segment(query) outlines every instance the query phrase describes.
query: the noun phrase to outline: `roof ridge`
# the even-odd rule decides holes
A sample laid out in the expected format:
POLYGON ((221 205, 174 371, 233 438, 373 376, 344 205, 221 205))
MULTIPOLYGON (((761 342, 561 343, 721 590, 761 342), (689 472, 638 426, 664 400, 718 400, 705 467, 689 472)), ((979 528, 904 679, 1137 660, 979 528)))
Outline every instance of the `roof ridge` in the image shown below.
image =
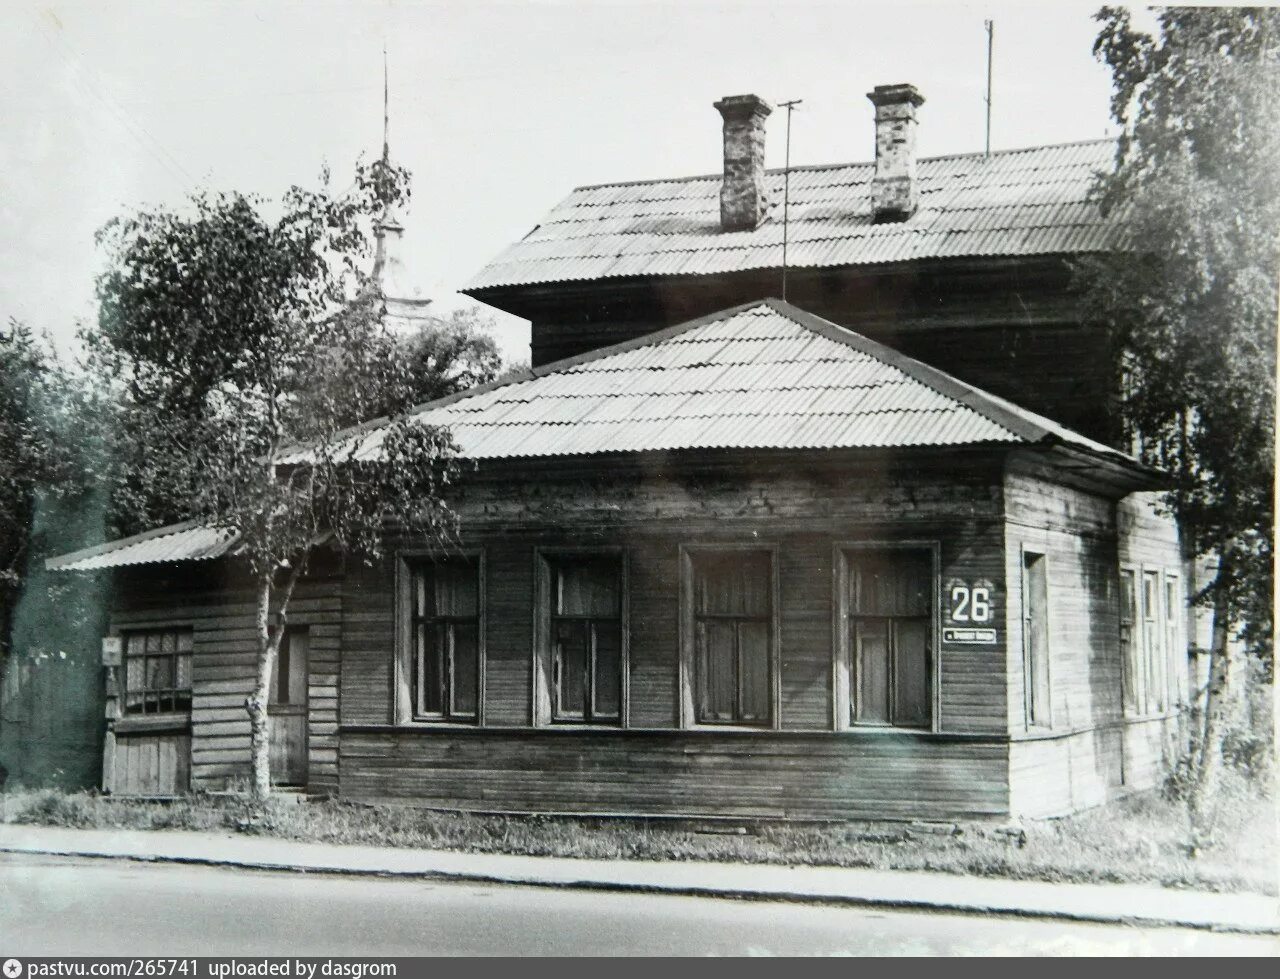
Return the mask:
MULTIPOLYGON (((610 181, 574 186, 569 195, 582 191, 653 184, 681 183, 722 178, 723 173, 710 173, 669 177, 647 178, 623 181, 610 181)), ((1096 138, 1010 148, 992 151, 989 156, 1002 156, 1046 150, 1116 142, 1116 137, 1094 137, 1096 138)), ((791 166, 790 173, 807 172, 867 166, 874 166, 874 159, 791 166)), ((973 157, 983 159, 989 158, 983 151, 968 151, 917 158, 917 164, 973 157)), ((785 167, 766 168, 765 173, 780 175, 787 171, 785 167)))

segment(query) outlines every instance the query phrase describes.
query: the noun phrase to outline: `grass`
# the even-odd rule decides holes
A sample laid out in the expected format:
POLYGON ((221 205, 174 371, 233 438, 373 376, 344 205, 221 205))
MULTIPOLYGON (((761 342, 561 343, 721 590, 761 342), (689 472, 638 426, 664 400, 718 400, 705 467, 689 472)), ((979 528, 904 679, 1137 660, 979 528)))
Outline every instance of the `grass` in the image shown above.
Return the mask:
POLYGON ((194 795, 168 803, 115 799, 94 794, 38 790, 11 790, 3 799, 0 822, 84 828, 173 829, 243 833, 302 841, 611 859, 702 860, 921 870, 1057 882, 1136 882, 1207 890, 1276 893, 1278 858, 1274 794, 1234 777, 1218 793, 1216 842, 1193 859, 1186 854, 1186 807, 1155 792, 1131 796, 1101 808, 1059 820, 1027 823, 1020 834, 982 823, 960 824, 950 833, 897 823, 848 823, 836 824, 732 823, 713 832, 689 822, 463 814, 335 801, 298 804, 274 800, 260 806, 243 797, 194 795))

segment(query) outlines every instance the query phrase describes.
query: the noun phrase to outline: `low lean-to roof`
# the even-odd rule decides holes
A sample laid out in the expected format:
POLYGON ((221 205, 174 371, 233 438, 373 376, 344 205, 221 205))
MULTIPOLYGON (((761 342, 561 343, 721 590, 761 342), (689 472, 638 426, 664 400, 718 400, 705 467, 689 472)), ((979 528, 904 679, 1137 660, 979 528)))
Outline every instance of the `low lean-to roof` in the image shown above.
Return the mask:
POLYGON ((124 566, 184 561, 207 560, 220 557, 232 551, 238 540, 238 534, 229 530, 203 526, 195 521, 165 527, 49 559, 46 563, 48 570, 87 571, 124 566))
MULTIPOLYGON (((421 406, 412 415, 422 423, 448 427, 464 456, 477 460, 510 460, 692 450, 800 450, 1039 445, 1063 445, 1134 467, 1129 457, 840 326, 777 300, 761 300, 705 317, 421 406)), ((69 570, 213 557, 231 550, 235 541, 211 529, 184 525, 55 559, 48 566, 69 570)), ((376 459, 388 428, 377 420, 352 431, 356 459, 376 459)), ((282 464, 306 464, 309 452, 304 447, 281 458, 282 464)))
MULTIPOLYGON (((788 266, 797 268, 887 264, 922 259, 1088 253, 1108 250, 1120 243, 1120 226, 1104 219, 1089 198, 1096 171, 1109 169, 1116 146, 1111 139, 1032 148, 921 159, 918 163, 920 202, 916 213, 903 222, 873 224, 870 206, 874 162, 792 168, 790 172, 788 266)), ((767 171, 769 211, 761 225, 752 231, 724 232, 720 226, 719 198, 721 175, 590 186, 577 188, 522 240, 511 245, 467 283, 462 291, 479 295, 504 287, 623 277, 705 275, 782 266, 783 170, 767 171)))

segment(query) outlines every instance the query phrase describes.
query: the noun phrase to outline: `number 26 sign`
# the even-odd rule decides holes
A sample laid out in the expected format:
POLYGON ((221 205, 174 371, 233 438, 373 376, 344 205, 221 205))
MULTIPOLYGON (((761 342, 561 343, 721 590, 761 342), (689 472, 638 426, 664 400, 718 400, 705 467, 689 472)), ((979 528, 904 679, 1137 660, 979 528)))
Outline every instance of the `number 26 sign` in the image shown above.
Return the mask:
POLYGON ((985 624, 994 621, 994 612, 992 604, 994 588, 989 581, 968 582, 953 578, 946 586, 948 620, 955 623, 966 623, 985 624))

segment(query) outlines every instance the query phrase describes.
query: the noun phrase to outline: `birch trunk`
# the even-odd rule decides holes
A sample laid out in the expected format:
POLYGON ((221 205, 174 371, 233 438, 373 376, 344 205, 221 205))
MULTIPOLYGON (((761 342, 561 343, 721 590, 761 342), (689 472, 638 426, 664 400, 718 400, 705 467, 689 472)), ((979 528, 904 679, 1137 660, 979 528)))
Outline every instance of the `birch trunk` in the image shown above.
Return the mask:
POLYGON ((1193 854, 1211 840, 1210 811, 1222 763, 1221 742, 1226 712, 1229 706, 1231 685, 1231 660, 1229 646, 1230 609, 1225 584, 1231 574, 1225 558, 1220 558, 1215 590, 1209 670, 1198 755, 1195 759, 1195 776, 1188 801, 1188 810, 1192 838, 1191 847, 1193 854))
POLYGON ((254 688, 245 705, 250 719, 250 747, 253 796, 258 799, 266 799, 271 793, 270 768, 270 721, 268 709, 270 681, 279 642, 279 629, 274 639, 270 626, 271 576, 269 572, 261 581, 256 612, 257 668, 254 688))

